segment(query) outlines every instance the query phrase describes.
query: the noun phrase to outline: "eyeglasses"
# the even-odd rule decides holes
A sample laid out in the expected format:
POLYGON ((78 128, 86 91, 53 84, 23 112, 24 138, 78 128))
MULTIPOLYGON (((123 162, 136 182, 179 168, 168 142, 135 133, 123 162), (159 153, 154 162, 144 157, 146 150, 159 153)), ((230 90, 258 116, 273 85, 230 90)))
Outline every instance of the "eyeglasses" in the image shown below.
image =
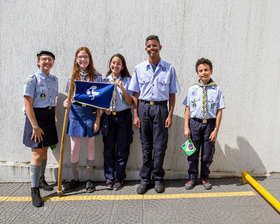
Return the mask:
POLYGON ((89 59, 89 56, 79 56, 76 58, 81 59, 86 59, 84 60, 89 59))

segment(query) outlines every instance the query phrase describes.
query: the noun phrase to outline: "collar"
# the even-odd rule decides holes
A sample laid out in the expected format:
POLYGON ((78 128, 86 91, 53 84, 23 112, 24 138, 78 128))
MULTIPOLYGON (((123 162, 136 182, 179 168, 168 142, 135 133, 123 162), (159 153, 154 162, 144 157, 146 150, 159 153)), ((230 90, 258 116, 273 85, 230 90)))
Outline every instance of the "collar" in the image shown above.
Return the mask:
MULTIPOLYGON (((150 63, 148 59, 147 61, 146 59, 145 64, 147 71, 148 69, 152 69, 152 65, 150 63)), ((157 65, 158 68, 160 65, 161 68, 165 68, 164 64, 162 60, 161 58, 157 65)))
POLYGON ((196 84, 201 87, 213 86, 217 84, 215 83, 211 78, 207 84, 205 84, 199 79, 196 84))
POLYGON ((40 70, 37 71, 39 72, 37 72, 39 76, 43 79, 44 79, 51 76, 51 74, 47 75, 40 70))
POLYGON ((122 80, 122 78, 120 74, 119 77, 115 79, 113 77, 111 73, 107 78, 109 81, 113 81, 113 82, 117 80, 122 80))

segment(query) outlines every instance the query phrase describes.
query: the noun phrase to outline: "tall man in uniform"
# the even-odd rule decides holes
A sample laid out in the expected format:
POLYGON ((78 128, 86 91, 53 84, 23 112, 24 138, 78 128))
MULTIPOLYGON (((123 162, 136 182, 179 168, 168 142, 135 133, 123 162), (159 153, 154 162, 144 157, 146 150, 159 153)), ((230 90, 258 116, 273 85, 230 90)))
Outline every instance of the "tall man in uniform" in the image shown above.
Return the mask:
POLYGON ((152 35, 146 38, 146 44, 145 49, 149 56, 147 60, 137 65, 129 86, 129 90, 133 91, 134 110, 134 119, 133 123, 136 128, 140 128, 140 136, 142 148, 143 164, 140 172, 141 182, 137 189, 137 194, 145 194, 152 183, 152 179, 155 184, 155 190, 158 194, 164 192, 163 178, 165 173, 163 167, 164 158, 168 140, 168 129, 172 124, 172 119, 175 103, 175 94, 181 91, 174 67, 160 58, 160 51, 162 47, 158 36, 152 35), (168 110, 167 103, 169 100, 169 108, 168 110))

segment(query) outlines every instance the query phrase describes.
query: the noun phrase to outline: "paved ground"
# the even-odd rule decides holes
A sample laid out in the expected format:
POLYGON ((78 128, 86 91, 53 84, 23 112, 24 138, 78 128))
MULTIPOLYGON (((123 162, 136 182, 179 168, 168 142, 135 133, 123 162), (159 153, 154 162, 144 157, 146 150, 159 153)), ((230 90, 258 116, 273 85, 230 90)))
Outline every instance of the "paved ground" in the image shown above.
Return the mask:
MULTIPOLYGON (((56 192, 57 188, 52 192, 41 191, 45 201, 44 207, 36 208, 31 205, 30 190, 30 185, 27 183, 0 183, 0 223, 202 223, 206 224, 211 223, 253 223, 267 224, 280 223, 280 214, 267 202, 248 184, 243 184, 240 178, 229 178, 225 179, 212 179, 213 189, 207 192, 201 185, 196 186, 193 190, 187 191, 183 188, 185 181, 180 180, 178 181, 165 181, 166 191, 162 194, 157 194, 152 188, 143 196, 137 194, 136 189, 138 185, 138 181, 127 182, 124 188, 118 192, 106 190, 103 182, 97 183, 97 190, 90 194, 85 192, 84 184, 76 191, 58 198, 56 192)), ((280 175, 276 174, 266 178, 254 178, 280 202, 280 175)))

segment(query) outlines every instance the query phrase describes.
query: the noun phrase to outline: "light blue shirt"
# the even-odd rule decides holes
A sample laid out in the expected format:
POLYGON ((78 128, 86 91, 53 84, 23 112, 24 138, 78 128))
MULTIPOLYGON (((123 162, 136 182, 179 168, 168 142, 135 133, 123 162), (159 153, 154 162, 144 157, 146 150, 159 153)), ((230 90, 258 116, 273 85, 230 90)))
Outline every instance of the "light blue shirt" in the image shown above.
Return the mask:
MULTIPOLYGON (((202 104, 203 106, 203 87, 200 86, 196 84, 194 84, 189 88, 188 93, 183 103, 185 105, 189 107, 190 107, 190 117, 193 118, 203 119, 202 104)), ((207 86, 206 88, 207 100, 207 112, 206 119, 216 118, 218 108, 219 109, 224 109, 225 107, 224 97, 222 93, 222 91, 220 87, 216 85, 212 85, 214 86, 207 86)))
POLYGON ((139 93, 139 99, 147 101, 162 101, 169 100, 169 94, 174 94, 180 92, 180 88, 175 69, 172 65, 162 60, 160 60, 154 72, 152 66, 148 60, 144 62, 137 65, 134 72, 129 86, 129 90, 139 93))
MULTIPOLYGON (((117 86, 115 86, 116 90, 116 111, 121 111, 132 108, 125 102, 125 100, 124 95, 121 89, 117 86)), ((121 76, 120 75, 117 79, 113 79, 112 75, 107 76, 109 77, 104 78, 103 82, 110 82, 112 83, 116 81, 121 79, 122 83, 122 84, 124 88, 131 97, 133 92, 129 90, 128 89, 131 79, 130 77, 121 78, 121 76)), ((111 107, 110 108, 112 112, 113 110, 112 105, 111 103, 111 107)))
POLYGON ((37 72, 31 75, 29 75, 25 82, 24 89, 24 96, 29 96, 33 98, 33 108, 43 108, 51 106, 53 107, 56 106, 56 98, 58 95, 58 80, 56 76, 50 74, 48 75, 44 74, 41 70, 38 70, 37 72))

